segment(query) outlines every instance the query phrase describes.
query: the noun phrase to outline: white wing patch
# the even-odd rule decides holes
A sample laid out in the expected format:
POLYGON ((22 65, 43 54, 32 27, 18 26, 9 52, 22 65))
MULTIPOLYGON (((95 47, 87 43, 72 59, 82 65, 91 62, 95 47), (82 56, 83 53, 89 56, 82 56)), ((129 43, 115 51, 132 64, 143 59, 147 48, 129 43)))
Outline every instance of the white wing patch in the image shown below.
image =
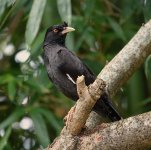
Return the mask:
POLYGON ((76 84, 74 80, 73 80, 69 74, 66 74, 68 79, 74 84, 76 84))

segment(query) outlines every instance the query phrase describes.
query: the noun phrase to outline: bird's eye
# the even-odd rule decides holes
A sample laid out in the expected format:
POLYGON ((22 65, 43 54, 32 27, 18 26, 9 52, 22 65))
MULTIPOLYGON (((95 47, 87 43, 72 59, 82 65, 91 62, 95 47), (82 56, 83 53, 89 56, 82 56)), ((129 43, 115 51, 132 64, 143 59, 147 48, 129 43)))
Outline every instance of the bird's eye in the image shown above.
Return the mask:
POLYGON ((54 29, 53 32, 57 33, 58 31, 58 29, 54 29))

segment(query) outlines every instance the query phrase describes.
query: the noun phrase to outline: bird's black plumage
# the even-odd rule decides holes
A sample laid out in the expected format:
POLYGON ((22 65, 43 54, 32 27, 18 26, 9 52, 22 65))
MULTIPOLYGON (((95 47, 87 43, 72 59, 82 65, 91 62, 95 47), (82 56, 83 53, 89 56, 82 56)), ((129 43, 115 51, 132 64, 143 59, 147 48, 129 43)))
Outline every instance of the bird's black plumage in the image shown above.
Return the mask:
MULTIPOLYGON (((68 27, 67 23, 64 23, 60 25, 55 25, 49 28, 48 29, 46 33, 43 45, 44 51, 44 61, 47 71, 49 78, 59 90, 63 93, 68 97, 76 101, 78 98, 78 96, 75 83, 78 76, 83 75, 85 76, 85 79, 86 85, 93 83, 96 78, 96 77, 84 63, 73 53, 66 48, 65 43, 66 34, 69 32, 75 30, 72 28, 68 27)), ((96 103, 93 109, 95 111, 100 115, 104 115, 111 119, 112 121, 116 121, 121 119, 120 115, 118 113, 114 108, 112 105, 111 101, 109 101, 108 96, 105 92, 101 97, 96 103)))

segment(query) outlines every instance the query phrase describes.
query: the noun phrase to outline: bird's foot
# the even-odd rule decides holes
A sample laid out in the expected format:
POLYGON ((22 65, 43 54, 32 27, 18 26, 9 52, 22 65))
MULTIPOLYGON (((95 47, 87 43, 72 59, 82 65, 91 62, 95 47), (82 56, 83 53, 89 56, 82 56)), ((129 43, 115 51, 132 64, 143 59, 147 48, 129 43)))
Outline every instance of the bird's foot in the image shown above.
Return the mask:
POLYGON ((69 121, 70 123, 73 117, 73 114, 75 111, 76 106, 75 106, 71 107, 71 108, 68 113, 64 118, 64 122, 66 126, 67 128, 69 123, 69 121))

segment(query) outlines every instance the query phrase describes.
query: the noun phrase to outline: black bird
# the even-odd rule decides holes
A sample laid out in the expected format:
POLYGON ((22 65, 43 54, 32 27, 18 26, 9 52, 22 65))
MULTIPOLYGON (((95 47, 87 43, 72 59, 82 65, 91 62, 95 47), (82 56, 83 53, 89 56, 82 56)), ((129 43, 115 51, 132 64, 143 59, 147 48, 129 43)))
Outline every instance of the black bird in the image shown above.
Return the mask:
MULTIPOLYGON (((48 28, 45 37, 43 45, 44 53, 43 57, 45 66, 46 66, 47 71, 49 78, 58 89, 65 95, 71 99, 75 101, 78 99, 78 96, 76 88, 76 80, 78 76, 83 75, 85 76, 85 81, 87 86, 88 85, 94 82, 96 78, 96 77, 92 72, 76 55, 66 48, 65 44, 65 40, 67 33, 75 30, 74 28, 68 27, 68 24, 64 22, 63 24, 59 25, 55 25, 48 28)), ((106 116, 107 117, 112 121, 116 121, 121 119, 120 115, 118 113, 114 108, 111 102, 108 98, 108 96, 105 92, 101 97, 96 103, 93 109, 96 112, 100 115, 106 116)))

